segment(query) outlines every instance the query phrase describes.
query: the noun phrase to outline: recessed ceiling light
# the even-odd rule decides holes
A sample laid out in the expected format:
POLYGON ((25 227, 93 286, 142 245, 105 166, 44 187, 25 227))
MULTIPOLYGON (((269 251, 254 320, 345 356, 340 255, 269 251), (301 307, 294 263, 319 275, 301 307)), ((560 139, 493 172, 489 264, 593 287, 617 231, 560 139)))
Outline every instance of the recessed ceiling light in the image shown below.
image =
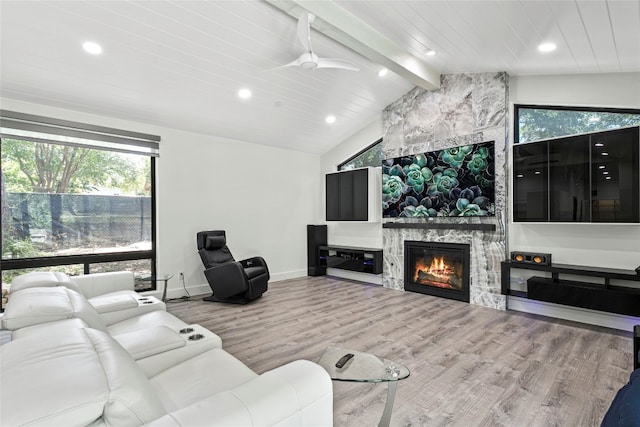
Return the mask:
POLYGON ((610 180, 611 178, 612 177, 609 176, 605 177, 605 179, 610 180))
POLYGON ((603 143, 599 142, 594 144, 596 148, 597 147, 603 147, 604 145, 603 143))
POLYGON ((541 171, 536 171, 534 172, 536 175, 540 175, 541 173, 541 171))
POLYGON ((543 43, 538 46, 538 50, 541 52, 550 52, 555 50, 557 46, 553 43, 547 42, 549 43, 543 43))
POLYGON ((429 49, 425 51, 425 55, 428 56, 434 56, 436 55, 436 51, 432 49, 429 49))
POLYGON ((336 119, 336 117, 332 115, 330 115, 326 117, 325 120, 326 123, 329 124, 335 123, 336 119))
POLYGON ((599 169, 605 169, 606 166, 605 165, 601 165, 600 164, 599 169))
POLYGON ((522 178, 525 176, 523 174, 519 174, 518 173, 517 178, 522 178))
POLYGON ((607 152, 602 152, 601 154, 604 156, 608 156, 610 154, 607 152))
POLYGON ((603 171, 603 173, 602 171, 603 175, 607 175, 610 173, 607 171, 603 171))
POLYGON ((385 77, 383 76, 387 75, 388 71, 386 68, 381 68, 383 69, 379 70, 378 75, 380 77, 385 77))
POLYGON ((250 90, 246 88, 243 88, 238 91, 238 96, 242 99, 247 99, 251 98, 252 94, 250 90))
POLYGON ((98 44, 94 42, 86 41, 88 42, 83 43, 83 49, 87 52, 94 55, 97 55, 102 53, 102 47, 98 44))

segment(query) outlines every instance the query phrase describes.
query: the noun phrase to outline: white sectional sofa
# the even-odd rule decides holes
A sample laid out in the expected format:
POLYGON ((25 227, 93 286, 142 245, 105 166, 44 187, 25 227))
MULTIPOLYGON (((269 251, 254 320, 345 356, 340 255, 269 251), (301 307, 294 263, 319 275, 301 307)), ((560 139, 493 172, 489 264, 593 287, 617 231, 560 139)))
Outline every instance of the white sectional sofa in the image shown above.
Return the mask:
POLYGON ((92 293, 81 293, 83 281, 62 276, 21 278, 12 290, 2 321, 3 330, 11 332, 11 340, 0 347, 0 425, 84 426, 332 426, 332 382, 325 370, 313 362, 298 360, 259 375, 224 350, 219 336, 199 325, 189 325, 164 310, 164 303, 149 311, 148 304, 140 304, 137 310, 130 304, 122 304, 124 294, 137 299, 146 297, 133 293, 133 277, 114 287, 108 274, 91 278, 92 293))

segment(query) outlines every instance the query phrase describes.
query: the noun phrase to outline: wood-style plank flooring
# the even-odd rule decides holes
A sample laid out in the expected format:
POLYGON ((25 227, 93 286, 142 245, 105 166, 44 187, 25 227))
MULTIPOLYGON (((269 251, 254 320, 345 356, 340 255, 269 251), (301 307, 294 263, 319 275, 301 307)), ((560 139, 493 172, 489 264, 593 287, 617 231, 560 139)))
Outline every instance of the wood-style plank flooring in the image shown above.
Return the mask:
MULTIPOLYGON (((632 341, 629 333, 513 312, 505 312, 450 300, 329 277, 310 277, 270 283, 268 291, 258 300, 244 306, 205 302, 193 297, 190 301, 167 304, 170 311, 188 323, 199 323, 222 337, 223 348, 259 374, 299 358, 316 361, 329 344, 374 353, 403 364, 411 370, 411 377, 399 382, 391 424, 395 426, 537 426, 542 427, 557 426, 580 427, 598 426, 615 393, 627 380, 632 367, 632 341)), ((375 426, 381 416, 386 398, 386 385, 334 382, 334 426, 375 426)))

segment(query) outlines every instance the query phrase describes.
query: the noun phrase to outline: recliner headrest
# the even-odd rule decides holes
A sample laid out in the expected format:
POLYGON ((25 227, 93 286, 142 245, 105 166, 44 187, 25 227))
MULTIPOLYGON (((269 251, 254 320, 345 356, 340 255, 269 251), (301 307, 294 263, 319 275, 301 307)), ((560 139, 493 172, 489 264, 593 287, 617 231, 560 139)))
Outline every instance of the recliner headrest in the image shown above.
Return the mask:
POLYGON ((205 249, 208 250, 213 250, 220 249, 225 246, 226 242, 226 240, 225 236, 207 236, 205 243, 205 249))

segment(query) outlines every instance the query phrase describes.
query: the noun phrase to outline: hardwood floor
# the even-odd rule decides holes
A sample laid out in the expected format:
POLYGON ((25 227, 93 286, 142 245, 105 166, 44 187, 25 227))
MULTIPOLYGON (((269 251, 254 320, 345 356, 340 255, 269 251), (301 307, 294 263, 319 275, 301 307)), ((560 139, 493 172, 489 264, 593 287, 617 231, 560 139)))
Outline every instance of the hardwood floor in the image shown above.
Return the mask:
MULTIPOLYGON (((598 426, 615 393, 627 380, 632 367, 632 341, 629 333, 513 312, 505 312, 450 300, 329 277, 310 277, 271 283, 262 298, 245 306, 204 302, 197 298, 184 302, 167 304, 170 311, 188 323, 199 323, 222 337, 223 348, 255 371, 261 373, 299 358, 316 361, 330 344, 374 353, 403 364, 411 370, 411 377, 399 382, 391 424, 395 426, 537 426, 541 427, 556 426, 583 427, 598 426)), ((386 398, 386 385, 334 382, 334 418, 336 426, 375 426, 381 416, 386 398)))

